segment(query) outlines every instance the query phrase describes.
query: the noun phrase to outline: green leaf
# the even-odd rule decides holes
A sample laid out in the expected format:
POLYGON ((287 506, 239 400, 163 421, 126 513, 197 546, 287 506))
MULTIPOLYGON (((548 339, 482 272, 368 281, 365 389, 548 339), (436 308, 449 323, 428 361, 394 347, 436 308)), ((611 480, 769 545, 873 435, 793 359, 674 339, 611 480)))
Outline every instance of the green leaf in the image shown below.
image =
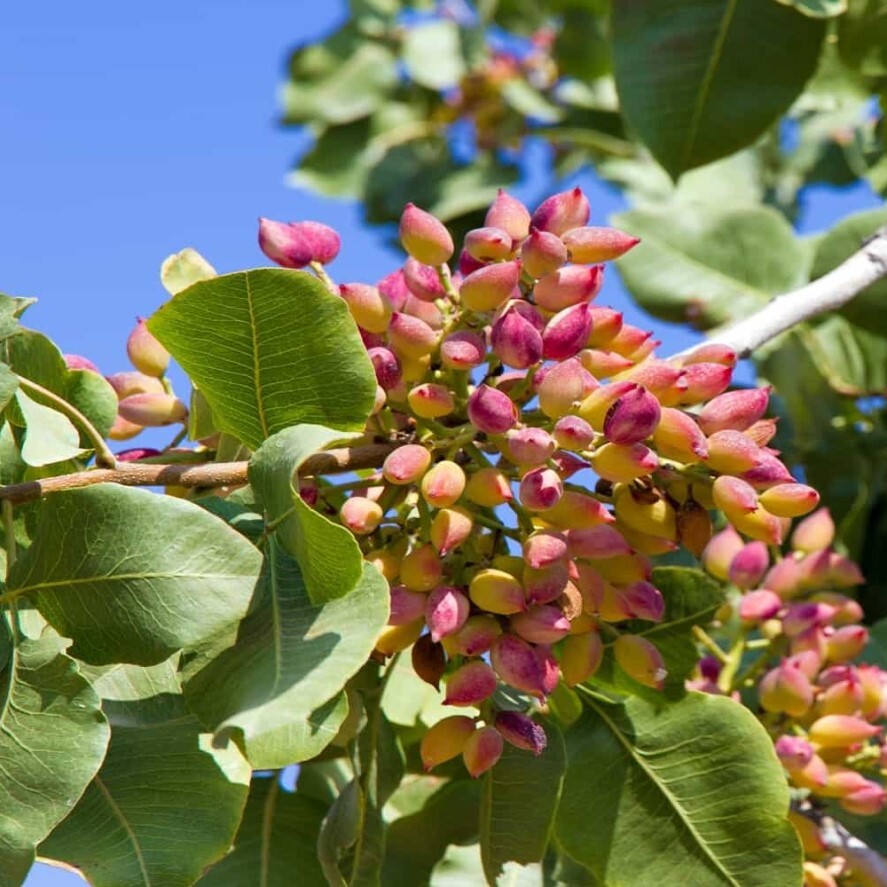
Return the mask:
POLYGON ((831 18, 844 14, 848 8, 848 0, 776 0, 784 5, 791 6, 801 13, 807 16, 824 19, 831 18))
POLYGON ((38 403, 21 390, 15 392, 15 398, 25 423, 26 429, 21 452, 22 461, 31 466, 43 466, 76 458, 87 452, 80 447, 80 436, 78 430, 66 416, 56 410, 38 403))
POLYGON ((770 0, 639 0, 612 4, 614 67, 617 87, 624 114, 656 158, 673 177, 751 145, 788 109, 814 71, 825 32, 825 23, 799 14, 770 0))
POLYGON ((887 0, 850 0, 847 13, 841 18, 838 27, 838 48, 846 63, 859 70, 866 77, 882 77, 887 74, 887 0))
POLYGON ((0 799, 4 816, 0 819, 0 879, 5 885, 22 883, 34 859, 35 847, 69 812, 100 767, 108 743, 109 729, 101 710, 99 697, 77 670, 75 662, 61 652, 63 644, 58 637, 49 636, 38 639, 18 638, 15 642, 4 618, 0 630, 3 669, 0 678, 0 799))
POLYGON ((802 880, 800 843, 788 819, 789 791, 766 731, 749 711, 728 698, 692 693, 673 705, 658 709, 637 698, 617 706, 584 693, 588 712, 567 734, 568 764, 556 824, 557 836, 565 851, 605 883, 731 885, 735 887, 794 887, 802 880))
POLYGON ((295 878, 305 885, 323 884, 323 872, 317 858, 317 842, 321 823, 327 808, 314 799, 282 789, 277 778, 254 778, 239 829, 231 852, 198 881, 199 887, 241 887, 248 884, 274 885, 292 883, 295 878))
POLYGON ((887 394, 887 337, 857 326, 835 313, 802 333, 805 341, 824 375, 836 391, 849 397, 860 397, 878 394, 887 394))
POLYGON ((553 821, 560 797, 566 764, 564 745, 560 732, 548 721, 545 726, 549 742, 544 752, 537 757, 506 743, 500 761, 485 775, 480 814, 480 838, 484 871, 489 883, 494 883, 506 862, 526 864, 541 861, 547 848, 553 821))
POLYGON ((797 287, 806 281, 807 258, 805 248, 794 236, 791 228, 781 215, 765 206, 725 211, 712 206, 682 206, 633 210, 613 217, 614 225, 641 238, 642 243, 619 260, 617 267, 622 278, 634 298, 648 311, 667 320, 692 323, 702 328, 714 326, 751 313, 767 302, 774 294, 797 287))
POLYGON ((42 856, 63 861, 82 871, 94 887, 148 887, 159 884, 182 887, 193 884, 207 866, 225 854, 234 838, 247 797, 250 769, 235 747, 214 743, 185 708, 182 697, 174 692, 175 675, 168 662, 149 670, 129 666, 104 680, 105 708, 113 727, 111 742, 102 768, 73 811, 39 848, 42 856), (151 689, 165 690, 150 696, 151 689))
MULTIPOLYGON (((62 396, 83 414, 103 437, 107 437, 108 432, 116 419, 118 399, 113 388, 103 376, 89 370, 68 370, 65 377, 65 386, 62 396)), ((85 447, 92 448, 91 442, 81 434, 81 442, 85 447)))
POLYGON ((447 19, 439 19, 411 27, 407 32, 402 47, 402 58, 408 74, 413 80, 421 85, 434 90, 444 90, 456 87, 465 73, 465 63, 463 57, 458 25, 454 21, 447 19))
POLYGON ((37 300, 32 299, 13 297, 0 293, 0 340, 4 339, 19 332, 20 328, 18 322, 20 315, 37 300))
POLYGON ((91 663, 128 662, 147 665, 159 662, 181 647, 195 645, 241 619, 247 613, 260 569, 261 556, 251 544, 222 521, 188 501, 109 484, 56 493, 42 504, 34 542, 11 570, 8 585, 11 591, 32 597, 44 617, 60 633, 75 640, 71 653, 91 663))
POLYGON ((249 480, 264 502, 268 523, 276 527, 276 534, 284 549, 298 560, 311 601, 317 605, 346 595, 353 590, 363 571, 363 558, 355 538, 344 526, 334 523, 304 502, 299 493, 296 479, 299 466, 312 454, 344 436, 341 432, 315 425, 303 425, 280 432, 268 440, 257 450, 249 464, 249 480))
POLYGON ((443 857, 449 845, 466 843, 477 839, 481 785, 479 781, 460 779, 447 783, 430 797, 419 811, 395 820, 389 827, 385 858, 382 873, 382 884, 427 884, 434 868, 443 857))
POLYGON ((171 295, 175 295, 195 283, 200 281, 214 278, 217 274, 215 268, 198 252, 192 248, 186 248, 166 258, 161 267, 160 276, 162 285, 171 295))
POLYGON ((199 387, 210 406, 218 429, 229 432, 254 449, 276 432, 301 423, 314 423, 344 430, 361 430, 372 407, 376 386, 375 375, 355 325, 343 300, 306 272, 277 269, 260 269, 225 275, 193 284, 161 307, 148 321, 149 330, 160 340, 199 387))
POLYGON ((260 580, 255 608, 241 625, 236 642, 187 681, 186 690, 189 706, 219 737, 233 733, 255 769, 278 768, 312 757, 332 739, 348 712, 339 696, 346 682, 365 663, 388 616, 388 585, 375 569, 368 565, 354 593, 319 607, 311 605, 298 564, 269 542, 269 554, 260 580))
MULTIPOLYGON (((876 209, 853 214, 843 219, 819 241, 813 260, 812 279, 821 277, 839 265, 862 247, 865 242, 882 226, 887 225, 887 209, 876 209)), ((883 279, 866 289, 840 309, 840 313, 858 327, 887 338, 887 311, 883 310, 887 302, 887 280, 883 279)))
POLYGON ((346 882, 339 867, 339 861, 345 852, 355 845, 357 840, 361 823, 361 811, 363 803, 362 791, 358 780, 352 779, 342 790, 330 807, 322 823, 317 845, 317 855, 329 887, 346 887, 346 882))
POLYGON ((4 364, 0 363, 0 414, 5 409, 15 393, 18 387, 18 377, 4 364))

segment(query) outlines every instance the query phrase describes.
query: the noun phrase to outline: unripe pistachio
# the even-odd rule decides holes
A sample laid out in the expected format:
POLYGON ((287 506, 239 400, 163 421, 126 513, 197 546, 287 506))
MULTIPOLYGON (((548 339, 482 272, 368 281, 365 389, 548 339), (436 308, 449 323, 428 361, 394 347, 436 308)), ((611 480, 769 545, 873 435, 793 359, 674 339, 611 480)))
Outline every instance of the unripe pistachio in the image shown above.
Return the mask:
POLYGON ((755 512, 759 508, 757 494, 751 485, 740 479, 725 475, 716 478, 712 487, 712 495, 716 506, 733 522, 738 518, 755 512))
POLYGON ((558 562, 547 567, 540 569, 525 566, 522 574, 524 591, 529 604, 541 604, 550 603, 558 599, 567 587, 569 580, 569 573, 566 563, 558 562))
POLYGON ((800 522, 795 528, 790 540, 793 550, 807 552, 816 552, 826 549, 832 544, 835 533, 835 525, 828 508, 821 508, 800 522))
POLYGON ((617 521, 616 526, 634 550, 648 556, 656 556, 670 553, 678 550, 677 542, 653 535, 642 533, 617 521))
POLYGON ((447 659, 441 644, 434 642, 429 634, 423 634, 412 647, 411 656, 411 664, 416 675, 435 689, 439 691, 440 681, 446 671, 447 659))
POLYGON ((388 330, 389 340, 392 347, 401 357, 419 359, 431 353, 438 344, 438 333, 426 323, 420 319, 404 313, 394 312, 388 330))
POLYGON ((609 307, 592 306, 593 329, 586 347, 593 349, 608 348, 610 343, 619 335, 624 324, 623 313, 609 307))
POLYGON ((377 383, 373 407, 371 413, 371 415, 375 416, 383 409, 387 402, 387 394, 385 389, 377 383))
POLYGON ((633 552, 632 554, 621 554, 611 558, 601 559, 594 566, 606 581, 621 586, 645 579, 650 577, 652 569, 649 559, 642 555, 633 552))
POLYGON ((431 640, 437 644, 443 637, 450 635, 462 628, 468 618, 470 609, 470 603, 468 599, 459 589, 449 586, 438 586, 427 597, 425 612, 425 618, 430 632, 431 640))
POLYGON ((465 492, 466 498, 475 504, 489 508, 496 507, 512 500, 513 496, 508 479, 500 470, 492 467, 480 469, 468 477, 465 492))
POLYGON ((469 396, 467 407, 468 417, 471 423, 481 431, 491 434, 503 434, 515 425, 518 415, 516 406, 507 395, 488 385, 482 384, 469 396))
POLYGON ((501 680, 513 688, 534 695, 545 696, 545 670, 533 647, 527 642, 513 634, 505 633, 493 643, 490 653, 490 659, 493 667, 501 680))
POLYGON ((577 187, 567 191, 561 192, 545 199, 534 212, 530 222, 531 226, 543 231, 547 231, 559 236, 573 229, 586 225, 590 214, 590 209, 588 201, 581 189, 577 187))
POLYGON ((383 515, 382 508, 373 500, 359 496, 351 496, 343 504, 340 510, 340 518, 343 524, 355 535, 366 535, 375 531, 382 519, 383 515))
POLYGON ((790 772, 802 769, 809 764, 815 753, 809 742, 798 736, 783 735, 775 742, 775 749, 777 756, 784 767, 790 772))
POLYGON ((577 304, 589 302, 599 293, 603 283, 603 267, 599 265, 590 267, 578 265, 568 265, 560 268, 540 278, 535 284, 533 293, 536 304, 548 311, 556 312, 577 304))
POLYGON ((714 433, 707 438, 708 455, 706 462, 710 469, 716 472, 724 474, 737 474, 748 471, 757 465, 762 454, 760 448, 749 438, 741 432, 730 430, 722 430, 714 433))
POLYGON ((367 353, 373 365, 378 385, 387 392, 395 388, 400 382, 402 378, 402 366, 394 352, 387 347, 371 347, 367 353))
POLYGON ((480 614, 474 616, 470 616, 463 626, 457 632, 442 639, 442 644, 450 655, 479 656, 489 651, 496 638, 503 632, 500 623, 494 616, 487 614, 480 614))
POLYGON ((578 359, 574 357, 557 364, 547 371, 537 391, 540 409, 550 418, 558 419, 575 409, 577 405, 584 402, 584 398, 597 388, 598 383, 582 366, 578 359))
POLYGON ((520 280, 520 264, 516 261, 510 261, 485 266, 469 274, 462 282, 459 289, 462 304, 470 311, 485 312, 494 310, 511 297, 520 280))
POLYGON ((427 595, 422 593, 413 591, 402 585, 391 585, 390 590, 390 610, 388 624, 393 626, 411 623, 424 616, 427 599, 427 595))
POLYGON ((568 545, 571 556, 585 559, 600 560, 633 554, 632 548, 617 529, 607 524, 600 525, 578 529, 570 529, 567 534, 568 545))
POLYGON ((413 549, 403 559, 400 566, 400 579, 410 590, 422 592, 430 591, 440 583, 443 575, 443 568, 439 556, 431 544, 425 544, 413 549))
POLYGON ((604 227, 577 227, 565 232, 562 238, 569 252, 571 261, 588 264, 609 261, 619 258, 639 243, 640 239, 614 228, 604 227))
POLYGON ((713 528, 711 519, 708 510, 692 499, 688 499, 678 507, 676 520, 678 539, 681 544, 697 558, 701 558, 706 547, 712 538, 713 528))
MULTIPOLYGON (((447 297, 446 291, 440 279, 437 269, 422 263, 411 257, 405 261, 402 269, 403 275, 403 280, 410 295, 421 301, 431 303, 438 299, 447 297)), ((405 309, 409 297, 402 303, 405 309)))
POLYGON ((587 449, 593 441, 595 436, 594 429, 584 420, 576 416, 563 416, 555 423, 553 431, 554 439, 558 446, 577 452, 587 449))
POLYGON ((578 409, 579 416, 589 423, 597 431, 603 431, 604 423, 608 413, 612 406, 627 395, 640 389, 636 383, 630 382, 613 382, 596 388, 589 393, 581 403, 578 409))
POLYGON ((567 451, 557 451, 551 458, 550 462, 564 480, 567 480, 578 472, 590 467, 589 463, 574 454, 567 451))
POLYGON ((571 635, 564 640, 561 647, 560 666, 565 683, 571 687, 586 681, 596 672, 600 665, 603 657, 603 646, 600 636, 597 631, 589 631, 582 634, 571 635))
POLYGON ((638 386, 618 398, 607 410, 603 423, 603 432, 610 441, 619 444, 632 444, 641 442, 652 435, 660 419, 660 406, 656 398, 642 386, 638 386))
POLYGON ((543 355, 546 359, 562 361, 572 357, 580 352, 583 348, 592 329, 592 319, 589 306, 584 302, 564 309, 556 314, 549 321, 542 333, 543 355))
POLYGON ((556 442, 547 431, 541 428, 528 427, 507 432, 504 452, 508 459, 516 464, 533 466, 540 465, 553 455, 557 447, 556 442))
POLYGON ((652 332, 644 330, 635 326, 623 323, 617 335, 610 340, 607 347, 611 350, 635 362, 639 361, 652 354, 659 342, 653 338, 652 332))
POLYGON ((283 223, 264 218, 259 218, 259 245, 264 254, 273 261, 285 268, 302 268, 313 262, 328 264, 338 255, 341 245, 339 236, 335 230, 321 223, 310 221, 283 223))
POLYGON ((559 641, 569 633, 570 624, 560 608, 552 605, 538 605, 530 608, 526 611, 512 616, 510 622, 510 627, 513 632, 523 639, 535 644, 550 644, 559 641))
POLYGON ((563 495, 563 484, 557 472, 547 467, 540 467, 528 471, 521 480, 519 488, 519 496, 521 504, 530 511, 542 511, 554 507, 563 495))
POLYGON ((712 399, 726 390, 732 378, 732 367, 714 363, 696 363, 684 366, 684 380, 686 384, 686 390, 681 394, 680 402, 689 405, 701 403, 712 399))
POLYGON ((126 347, 128 356, 134 367, 140 372, 148 376, 162 377, 169 365, 170 355, 164 346, 148 330, 146 322, 143 318, 137 318, 136 325, 127 339, 126 347))
POLYGON ((463 760, 470 776, 476 778, 494 766, 502 755, 504 740, 500 733, 492 726, 486 726, 477 730, 469 736, 463 749, 463 760))
POLYGON ((522 553, 525 563, 535 570, 543 569, 559 562, 565 561, 568 555, 568 548, 566 538, 563 534, 549 531, 537 531, 523 540, 522 553))
POLYGON ((471 534, 474 523, 470 512, 463 508, 441 508, 433 518, 430 531, 430 540, 442 557, 459 547, 471 534))
POLYGON ((130 422, 118 415, 116 416, 112 425, 108 432, 108 438, 117 441, 123 441, 131 439, 143 431, 143 425, 130 422))
POLYGON ((532 311, 532 306, 515 301, 511 303, 493 323, 491 331, 491 347, 498 358, 507 366, 519 369, 526 369, 541 361, 543 353, 543 338, 537 326, 528 319, 524 310, 520 310, 517 306, 524 305, 532 311))
POLYGON ((409 202, 404 209, 400 219, 399 232, 401 243, 407 253, 421 263, 433 266, 444 264, 452 257, 454 250, 452 237, 443 223, 431 214, 409 202))
POLYGON ((416 641, 425 627, 424 616, 415 620, 401 625, 388 625, 380 633, 376 640, 375 651, 384 657, 391 656, 406 649, 416 641))
POLYGON ((657 451, 662 457, 687 464, 692 464, 708 457, 708 448, 706 439, 694 418, 681 410, 666 407, 661 410, 660 420, 652 436, 653 443, 657 451))
POLYGON ((115 391, 119 400, 134 394, 147 393, 166 393, 161 379, 136 371, 125 371, 108 375, 106 379, 115 391))
POLYGON ((839 800, 840 806, 852 814, 865 816, 876 815, 882 811, 887 801, 887 790, 882 786, 870 780, 866 780, 866 785, 845 795, 839 800))
POLYGON ((597 379, 614 377, 632 367, 634 362, 612 351, 596 349, 586 347, 579 352, 578 356, 584 368, 597 379))
POLYGON ((656 470, 659 464, 656 453, 641 443, 625 444, 608 443, 593 452, 590 459, 593 468, 600 478, 616 483, 627 483, 638 478, 648 476, 656 470))
POLYGON ((777 614, 782 607, 782 600, 776 593, 767 589, 759 589, 747 592, 742 598, 739 607, 739 615, 742 620, 751 623, 758 623, 771 618, 777 614))
POLYGON ((833 662, 846 662, 854 659, 862 653, 868 643, 869 633, 865 627, 860 625, 846 625, 836 629, 832 633, 827 635, 826 646, 826 654, 828 659, 833 662))
POLYGON ((388 547, 387 549, 376 549, 369 552, 364 556, 365 560, 376 568, 381 575, 391 583, 398 577, 403 553, 388 547))
POLYGON ((674 541, 677 535, 676 511, 665 498, 658 497, 649 502, 636 498, 628 487, 622 487, 617 492, 614 498, 615 511, 618 518, 629 527, 646 534, 674 541))
POLYGON ((490 226, 473 229, 466 233, 464 240, 465 251, 471 256, 481 262, 490 262, 505 259, 512 253, 512 237, 501 228, 490 226))
POLYGON ((470 331, 460 331, 451 334, 445 338, 441 345, 440 352, 442 363, 448 368, 458 370, 470 370, 484 362, 486 353, 486 344, 482 336, 470 331))
POLYGON ((864 698, 864 692, 860 681, 853 675, 847 679, 831 683, 820 690, 816 700, 816 713, 821 716, 831 714, 855 715, 860 714, 864 698))
POLYGON ((537 756, 543 752, 547 745, 547 737, 543 728, 524 713, 515 711, 500 711, 495 715, 494 725, 506 741, 517 748, 529 751, 537 756))
POLYGON ((502 570, 487 568, 479 571, 472 577, 469 586, 469 597, 481 610, 501 615, 508 615, 524 611, 527 606, 524 589, 520 581, 510 574, 502 570))
POLYGON ((617 664, 631 678, 641 684, 657 690, 663 689, 667 673, 662 655, 652 642, 641 636, 625 634, 619 636, 614 643, 613 650, 617 664))
POLYGON ((87 358, 76 354, 65 354, 63 355, 67 369, 76 370, 87 370, 95 373, 101 376, 101 372, 95 364, 87 358))
POLYGON ((749 428, 762 417, 768 406, 770 388, 760 388, 758 389, 738 390, 719 395, 705 405, 699 415, 700 426, 706 435, 710 435, 718 431, 730 429, 738 431, 743 431, 749 428))
MULTIPOLYGON (((788 817, 798 834, 806 856, 820 857, 826 852, 827 847, 816 824, 811 819, 790 809, 788 817)), ((836 881, 832 880, 811 880, 809 884, 805 883, 803 887, 837 887, 836 881)), ((805 862, 805 877, 807 877, 807 866, 814 866, 830 878, 832 877, 820 866, 813 863, 805 862)))
POLYGON ((184 403, 173 395, 164 393, 145 393, 130 395, 122 399, 118 405, 119 416, 127 421, 141 426, 152 427, 158 427, 179 422, 183 422, 187 419, 188 411, 184 403))
POLYGON ((765 446, 772 440, 776 433, 778 418, 770 418, 768 419, 760 419, 743 432, 761 447, 765 446))
POLYGON ((644 386, 663 406, 677 403, 687 386, 684 380, 684 371, 663 360, 649 358, 635 365, 618 376, 619 380, 629 380, 644 386))
POLYGON ((712 363, 724 365, 731 368, 735 366, 737 361, 737 355, 734 349, 730 346, 715 342, 707 342, 694 348, 691 352, 683 357, 682 364, 686 367, 703 363, 712 363))
POLYGON ((880 727, 870 724, 862 718, 846 715, 827 715, 814 721, 809 728, 808 735, 811 742, 821 748, 837 748, 864 742, 882 732, 880 727))
POLYGON ((385 333, 392 315, 392 305, 376 287, 358 283, 340 285, 339 291, 356 323, 363 329, 372 333, 385 333))
POLYGON ((394 271, 384 277, 377 283, 377 287, 382 295, 386 297, 395 311, 401 311, 410 297, 411 293, 406 283, 403 268, 394 271))
POLYGON ((460 497, 465 489, 466 479, 463 469, 454 462, 446 460, 434 464, 423 477, 421 483, 421 492, 423 497, 428 504, 437 508, 446 508, 454 504, 460 497))
POLYGON ((405 444, 392 451, 383 462, 382 471, 384 477, 390 483, 398 485, 405 485, 414 483, 420 479, 428 469, 431 461, 431 453, 423 446, 416 444, 405 444))
POLYGON ((656 622, 661 622, 664 616, 665 608, 665 602, 661 592, 647 580, 638 580, 619 589, 620 595, 625 602, 628 611, 631 617, 656 622))
POLYGON ((741 477, 758 490, 765 490, 775 485, 789 483, 793 483, 794 479, 783 463, 775 456, 762 450, 754 467, 742 473, 741 477))
POLYGON ((549 232, 533 229, 523 242, 521 248, 521 268, 532 278, 542 278, 554 272, 565 264, 567 260, 567 250, 560 238, 549 232))
POLYGON ((475 258, 463 248, 460 252, 457 267, 457 271, 460 277, 464 278, 469 274, 487 264, 485 261, 481 261, 475 258))
POLYGON ((496 674, 489 665, 481 660, 472 660, 461 666, 448 677, 444 704, 460 706, 474 706, 488 698, 495 692, 497 685, 496 674))
POLYGON ((735 555, 730 564, 728 576, 730 582, 744 590, 752 588, 758 584, 769 566, 770 560, 769 551, 764 543, 757 541, 747 544, 735 555))
POLYGON ((761 705, 768 712, 787 714, 797 718, 803 715, 812 707, 813 697, 813 688, 808 678, 798 666, 790 660, 784 660, 780 665, 766 673, 759 683, 758 692, 761 705))
POLYGON ((749 513, 742 513, 730 516, 733 523, 737 530, 747 537, 765 542, 769 545, 781 545, 787 528, 785 524, 786 519, 778 518, 770 514, 764 509, 760 507, 749 513))
POLYGON ((811 598, 816 602, 828 604, 837 609, 831 623, 836 626, 842 626, 861 622, 864 616, 862 608, 858 602, 847 596, 837 592, 823 591, 816 594, 811 598))
POLYGON ((411 389, 408 395, 408 402, 413 413, 421 418, 435 419, 451 414, 455 408, 455 403, 451 392, 443 385, 432 383, 424 383, 411 389))
POLYGON ((116 453, 115 456, 118 462, 135 462, 144 459, 162 455, 161 451, 154 448, 137 447, 124 450, 116 453))
POLYGON ((507 194, 504 190, 500 189, 495 199, 487 211, 484 225, 502 229, 516 242, 523 240, 529 233, 531 216, 526 207, 518 200, 507 194))
POLYGON ((818 505, 820 498, 816 490, 804 484, 796 483, 787 483, 774 486, 763 492, 760 497, 760 504, 772 514, 782 517, 799 517, 807 514, 818 505))
POLYGON ((848 588, 864 583, 865 579, 857 564, 848 558, 835 552, 828 552, 828 583, 835 587, 848 588))
POLYGON ((439 721, 428 729, 422 739, 420 746, 420 753, 425 771, 429 771, 434 767, 461 754, 467 740, 475 731, 476 725, 473 719, 465 716, 450 716, 439 721))
POLYGON ((812 790, 817 792, 827 785, 829 773, 827 765, 819 755, 814 755, 805 768, 791 772, 791 781, 795 786, 812 790))

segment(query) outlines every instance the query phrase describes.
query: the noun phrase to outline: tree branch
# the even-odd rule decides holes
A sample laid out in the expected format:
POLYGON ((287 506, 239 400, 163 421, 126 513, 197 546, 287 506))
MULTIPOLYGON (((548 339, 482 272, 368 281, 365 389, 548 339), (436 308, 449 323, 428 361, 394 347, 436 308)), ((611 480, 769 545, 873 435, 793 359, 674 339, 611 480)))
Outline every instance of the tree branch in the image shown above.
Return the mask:
MULTIPOLYGON (((831 272, 799 289, 778 296, 756 313, 712 335, 704 344, 718 343, 729 346, 741 357, 746 357, 757 348, 796 325, 812 317, 841 307, 870 285, 887 276, 887 227, 882 227, 859 250, 831 272)), ((684 351, 682 355, 692 353, 698 345, 684 351)))
POLYGON ((865 887, 884 887, 887 883, 887 861, 876 851, 860 839, 852 834, 838 821, 825 815, 820 821, 820 835, 830 850, 845 859, 852 869, 855 879, 865 887))
MULTIPOLYGON (((127 486, 159 486, 174 485, 195 488, 209 488, 247 484, 248 461, 226 463, 188 464, 157 464, 119 463, 118 469, 98 469, 0 487, 0 501, 8 501, 15 504, 36 500, 49 494, 101 483, 115 483, 127 486)), ((308 476, 339 473, 368 468, 377 468, 398 443, 392 442, 348 448, 334 449, 318 453, 308 458, 299 469, 299 475, 308 476)))

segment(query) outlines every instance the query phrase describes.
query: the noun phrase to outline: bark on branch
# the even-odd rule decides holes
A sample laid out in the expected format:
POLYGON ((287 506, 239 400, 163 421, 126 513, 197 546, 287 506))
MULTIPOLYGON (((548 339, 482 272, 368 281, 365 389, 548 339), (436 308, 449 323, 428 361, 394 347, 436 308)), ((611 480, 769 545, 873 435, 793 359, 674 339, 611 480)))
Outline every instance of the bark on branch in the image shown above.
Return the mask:
MULTIPOLYGON (((855 253, 831 272, 799 289, 777 296, 758 312, 713 334, 704 344, 717 343, 729 346, 741 357, 746 357, 757 348, 798 324, 810 318, 841 307, 870 285, 887 276, 887 226, 880 229, 855 253)), ((682 353, 690 353, 696 348, 691 348, 682 353)))

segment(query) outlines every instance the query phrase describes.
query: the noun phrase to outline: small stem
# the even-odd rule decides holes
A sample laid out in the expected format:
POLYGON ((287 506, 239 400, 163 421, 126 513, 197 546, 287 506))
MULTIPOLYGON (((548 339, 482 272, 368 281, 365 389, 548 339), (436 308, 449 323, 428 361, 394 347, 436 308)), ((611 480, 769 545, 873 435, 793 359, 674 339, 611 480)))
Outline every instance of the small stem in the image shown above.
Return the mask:
POLYGON ((453 303, 458 304, 460 300, 459 294, 453 285, 450 270, 446 263, 437 266, 438 277, 448 297, 453 303))
POLYGON ((521 530, 526 536, 534 533, 536 529, 532 522, 532 519, 525 509, 512 500, 507 503, 516 516, 521 530))
POLYGON ((183 426, 170 442, 163 450, 169 450, 176 447, 187 437, 188 431, 187 426, 183 426))
POLYGON ((335 283, 326 271, 324 267, 321 263, 314 261, 309 264, 311 269, 321 282, 323 282, 331 292, 337 295, 339 294, 339 290, 335 283))
POLYGON ((514 539, 520 539, 520 534, 515 530, 506 526, 493 518, 486 517, 486 516, 476 512, 472 514, 472 520, 476 523, 494 530, 514 539))
POLYGON ((24 389, 38 395, 42 398, 49 401, 52 405, 74 422, 91 442, 95 453, 96 464, 111 469, 117 468, 117 460, 102 436, 87 418, 71 404, 51 391, 23 376, 18 376, 18 384, 24 389))
POLYGON ((746 629, 740 628, 738 635, 731 647, 718 678, 718 687, 725 693, 730 693, 734 686, 734 679, 740 666, 746 643, 746 629))
POLYGON ((2 504, 4 532, 5 536, 5 545, 7 560, 7 578, 16 560, 17 554, 17 548, 14 530, 14 526, 13 503, 5 499, 2 504))
POLYGON ((462 447, 467 454, 478 464, 484 467, 491 467, 492 463, 474 443, 470 442, 466 442, 462 447))
POLYGON ((722 664, 726 664, 728 660, 727 654, 722 649, 701 626, 694 625, 692 630, 696 640, 714 655, 722 664))

